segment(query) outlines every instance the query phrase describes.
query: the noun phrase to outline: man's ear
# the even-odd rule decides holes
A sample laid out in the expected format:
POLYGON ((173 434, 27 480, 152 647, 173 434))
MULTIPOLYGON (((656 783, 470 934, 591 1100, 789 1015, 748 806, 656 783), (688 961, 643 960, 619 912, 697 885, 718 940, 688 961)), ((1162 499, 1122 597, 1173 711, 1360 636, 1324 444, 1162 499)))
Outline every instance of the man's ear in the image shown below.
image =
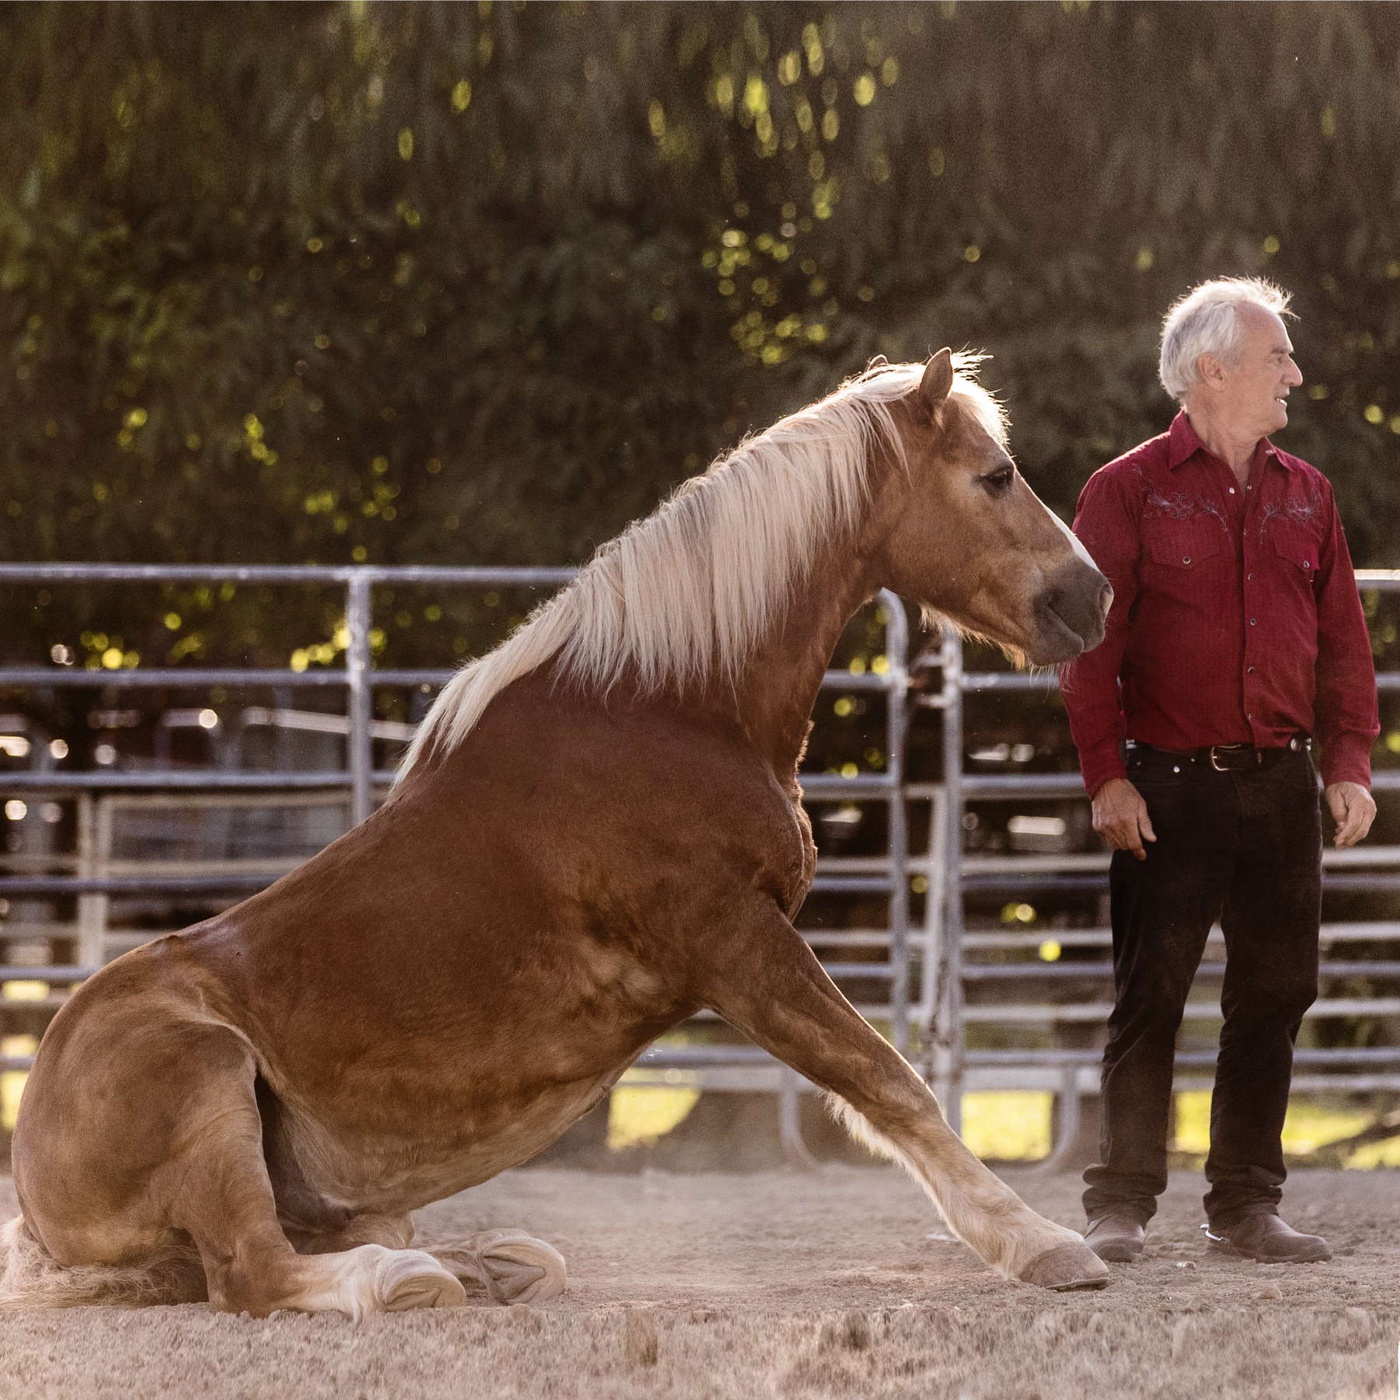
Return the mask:
POLYGON ((930 358, 927 364, 919 386, 918 396, 930 418, 937 417, 952 388, 954 376, 951 350, 945 347, 930 358))
POLYGON ((1217 386, 1224 377, 1227 371, 1227 366, 1215 355, 1209 352, 1205 352, 1197 358, 1196 365, 1197 372, 1201 380, 1213 386, 1217 386))

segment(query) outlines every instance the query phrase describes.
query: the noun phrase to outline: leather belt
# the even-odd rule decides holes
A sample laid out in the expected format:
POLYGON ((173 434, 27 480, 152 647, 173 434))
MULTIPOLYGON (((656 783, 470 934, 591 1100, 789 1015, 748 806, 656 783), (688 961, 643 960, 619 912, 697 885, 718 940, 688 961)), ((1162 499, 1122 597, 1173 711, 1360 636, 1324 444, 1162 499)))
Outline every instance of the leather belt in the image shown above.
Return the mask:
POLYGON ((1295 735, 1285 745, 1273 747, 1259 747, 1244 743, 1210 746, 1184 751, 1172 750, 1133 740, 1126 741, 1130 753, 1152 754, 1177 761, 1204 764, 1219 772, 1236 771, 1265 765, 1289 753, 1305 752, 1311 750, 1311 739, 1305 735, 1295 735))

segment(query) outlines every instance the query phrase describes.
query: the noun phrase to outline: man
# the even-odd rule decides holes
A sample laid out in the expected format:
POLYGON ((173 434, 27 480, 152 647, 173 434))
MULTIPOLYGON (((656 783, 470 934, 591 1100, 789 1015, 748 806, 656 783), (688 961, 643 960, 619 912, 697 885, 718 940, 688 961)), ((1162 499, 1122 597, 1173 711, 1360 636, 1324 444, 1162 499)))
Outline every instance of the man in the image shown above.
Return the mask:
POLYGON ((1283 319, 1289 296, 1261 279, 1223 279, 1202 284, 1177 302, 1164 320, 1160 380, 1182 407, 1169 429, 1093 474, 1082 492, 1074 529, 1116 590, 1104 643, 1066 668, 1063 691, 1097 830, 1113 849, 1110 880, 1116 998, 1103 1065, 1101 1162, 1086 1172, 1087 1242, 1107 1261, 1135 1259, 1167 1179, 1166 1142, 1176 1033, 1209 930, 1219 917, 1228 948, 1204 1201, 1214 1248, 1259 1260, 1303 1262, 1331 1257, 1324 1238, 1294 1232, 1277 1214, 1285 1172, 1281 1143, 1296 1033, 1317 989, 1321 822, 1311 747, 1315 740, 1337 847, 1362 841, 1373 821, 1369 753, 1379 729, 1371 652, 1348 551, 1330 485, 1320 471, 1275 447, 1267 435, 1286 426, 1288 393, 1303 382, 1283 319))

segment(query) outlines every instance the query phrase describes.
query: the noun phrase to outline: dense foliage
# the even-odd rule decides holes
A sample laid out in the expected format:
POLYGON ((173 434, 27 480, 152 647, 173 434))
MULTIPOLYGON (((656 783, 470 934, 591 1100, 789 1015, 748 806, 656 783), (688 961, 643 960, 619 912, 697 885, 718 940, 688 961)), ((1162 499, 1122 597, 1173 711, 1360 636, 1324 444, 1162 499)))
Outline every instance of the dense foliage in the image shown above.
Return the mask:
MULTIPOLYGON (((1034 484, 1065 514, 1090 469, 1166 424, 1171 408, 1155 381, 1155 325, 1175 294, 1209 274, 1266 272, 1297 292, 1299 356, 1311 388, 1285 441, 1334 476, 1359 562, 1400 563, 1395 531, 1400 410, 1400 13, 1391 6, 488 4, 11 6, 0 12, 0 59, 10 97, 0 168, 0 310, 5 338, 0 513, 6 559, 572 563, 743 433, 824 391, 875 353, 910 358, 946 342, 992 350, 988 375, 1012 406, 1017 449, 1034 484)), ((228 600, 180 589, 135 604, 98 591, 53 590, 31 616, 9 609, 7 653, 37 657, 58 636, 89 661, 331 657, 339 599, 228 600)), ((484 626, 468 599, 385 600, 381 654, 402 663, 464 651, 484 626)))

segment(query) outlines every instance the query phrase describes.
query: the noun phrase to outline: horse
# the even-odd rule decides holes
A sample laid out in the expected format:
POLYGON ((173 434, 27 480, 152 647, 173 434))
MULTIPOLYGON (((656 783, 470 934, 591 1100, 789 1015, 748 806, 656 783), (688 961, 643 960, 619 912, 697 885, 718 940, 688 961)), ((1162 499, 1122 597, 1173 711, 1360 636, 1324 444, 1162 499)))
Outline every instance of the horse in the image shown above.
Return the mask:
POLYGON ((1007 417, 976 376, 978 359, 943 350, 921 365, 881 362, 733 450, 608 544, 504 642, 451 678, 420 727, 384 805, 318 854, 242 904, 118 958, 82 984, 56 1014, 36 1054, 12 1142, 20 1215, 4 1226, 0 1303, 7 1307, 207 1300, 213 1308, 264 1316, 280 1309, 365 1314, 464 1303, 470 1289, 499 1302, 544 1301, 565 1288, 565 1262, 550 1245, 509 1227, 415 1249, 410 1212, 528 1160, 598 1102, 650 1041, 706 1007, 828 1093, 852 1133, 914 1175, 956 1235, 1002 1276, 1058 1290, 1102 1286, 1108 1270, 1075 1232, 1038 1216, 953 1133, 925 1081, 837 990, 792 923, 813 878, 816 852, 797 777, 818 686, 848 617, 884 586, 1033 664, 1057 664, 1100 642, 1111 590, 1073 535, 1036 497, 1009 456, 1007 417))

